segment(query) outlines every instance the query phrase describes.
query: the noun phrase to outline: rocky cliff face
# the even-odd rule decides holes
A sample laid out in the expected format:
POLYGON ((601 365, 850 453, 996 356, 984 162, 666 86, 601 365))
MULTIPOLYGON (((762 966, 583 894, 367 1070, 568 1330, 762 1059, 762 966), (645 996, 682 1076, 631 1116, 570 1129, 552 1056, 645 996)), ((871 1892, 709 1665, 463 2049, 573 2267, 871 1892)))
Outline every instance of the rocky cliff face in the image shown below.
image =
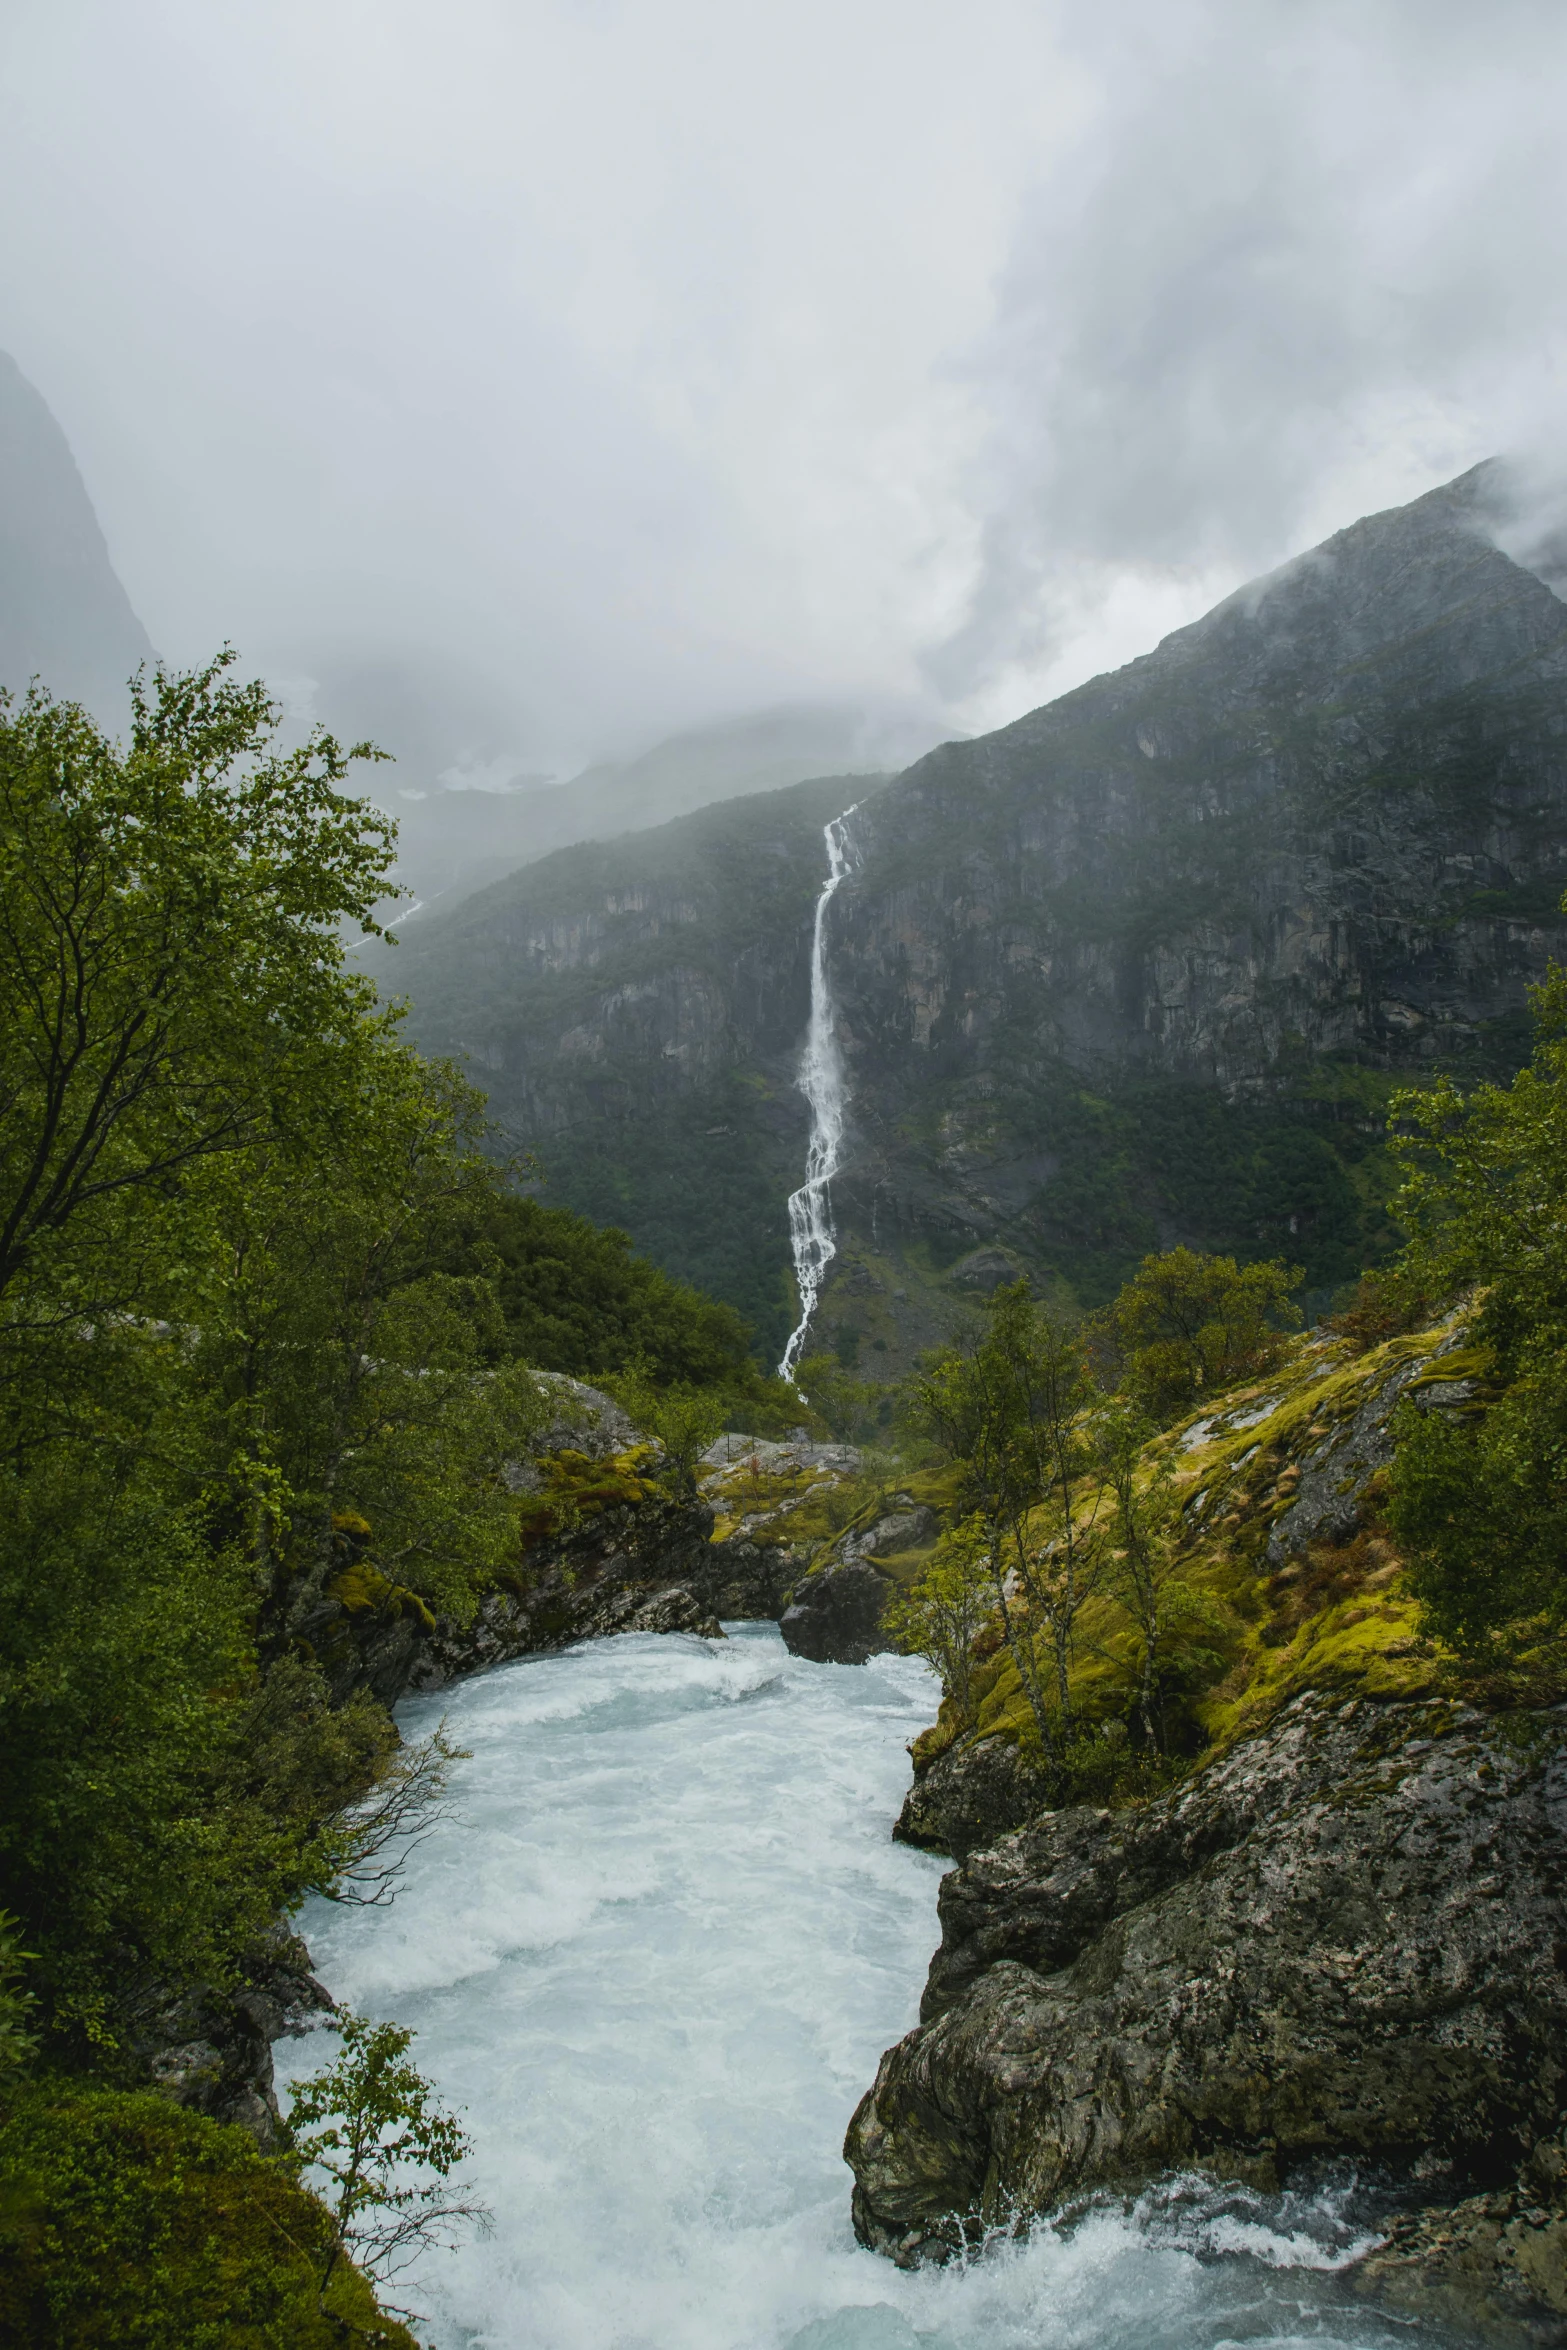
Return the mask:
MULTIPOLYGON (((1308 2162, 1347 2156, 1410 2178, 1414 2201, 1447 2205, 1489 2192, 1507 2206, 1488 2234, 1494 2252, 1512 2218, 1557 2227, 1567 2083, 1567 1714, 1561 1708, 1488 1718, 1452 1703, 1390 1704, 1307 1695, 1177 1793, 1133 1812, 1053 1811, 970 1859, 941 1888, 942 1935, 915 2032, 888 2053, 848 2132, 860 2239, 905 2264, 948 2257, 975 2230, 1028 2218, 1074 2195, 1195 2167, 1268 2187, 1308 2162)), ((1517 2307, 1554 2291, 1542 2256, 1540 2279, 1518 2285, 1517 2307)), ((1506 2261, 1480 2283, 1507 2303, 1506 2261)))
POLYGON ((1099 1197, 1072 1201, 1059 1180, 1088 1088, 1134 1103, 1154 1089, 1199 1088, 1244 1113, 1293 1112, 1296 1165, 1273 1135, 1276 1181, 1234 1204, 1261 1241, 1309 1254, 1333 1220, 1321 1111, 1363 1103, 1383 1079, 1510 1060, 1529 984, 1565 934, 1557 906, 1567 875, 1567 605, 1488 542, 1483 520, 1498 477, 1484 468, 1408 507, 1360 523, 1164 642, 1155 653, 982 741, 934 752, 856 820, 857 873, 835 909, 834 967, 855 1088, 858 1219, 946 1211, 975 1236, 1003 1235, 1029 1256, 1097 1242, 1108 1212, 1135 1224, 1138 1200, 1101 1149, 1099 1197))
MULTIPOLYGON (((1295 1258, 1320 1290, 1352 1276, 1386 1238, 1381 1133, 1389 1090, 1422 1072, 1510 1070, 1524 1051, 1527 988, 1567 937, 1567 603, 1491 543, 1501 476, 1485 468, 1405 508, 1360 522, 1132 663, 989 737, 936 750, 868 801, 851 826, 855 868, 833 906, 829 957, 852 1088, 849 1149, 835 1197, 843 1244, 820 1327, 862 1371, 895 1370, 1010 1270, 1055 1270, 1093 1301, 1147 1248, 1176 1240, 1295 1258)), ((772 1334, 787 1312, 783 1202, 802 1168, 804 1119, 791 1079, 806 1010, 810 916, 824 870, 819 826, 857 794, 849 778, 720 809, 624 843, 557 856, 499 886, 377 965, 385 984, 410 991, 420 1041, 470 1053, 508 1132, 537 1146, 565 1197, 628 1225, 651 1253, 740 1302, 772 1334)))

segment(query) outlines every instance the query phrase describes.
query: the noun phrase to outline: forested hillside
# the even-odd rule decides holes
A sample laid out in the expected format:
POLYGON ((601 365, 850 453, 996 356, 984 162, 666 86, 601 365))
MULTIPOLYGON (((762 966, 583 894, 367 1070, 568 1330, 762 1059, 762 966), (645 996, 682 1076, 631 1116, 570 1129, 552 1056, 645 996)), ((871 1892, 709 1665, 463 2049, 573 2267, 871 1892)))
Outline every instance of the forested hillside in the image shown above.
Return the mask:
MULTIPOLYGON (((408 2337, 379 2321, 336 2218, 301 2189, 288 2135, 260 2094, 268 2037, 307 1976, 283 1921, 309 1890, 366 1899, 383 1886, 387 1846, 439 1797, 447 1750, 403 1746, 361 1660, 401 1623, 462 1631, 498 1577, 518 1575, 531 1497, 515 1470, 561 1403, 536 1372, 620 1376, 685 1428, 780 1408, 755 1368, 740 1318, 632 1255, 623 1235, 521 1197, 485 1140, 483 1101, 457 1073, 412 1052, 341 944, 384 893, 391 829, 349 786, 353 754, 324 734, 285 754, 265 690, 232 683, 226 661, 140 692, 123 750, 69 702, 0 703, 0 2051, 0 2330, 7 2340, 300 2343, 408 2337)), ((396 2088, 395 2050, 370 2036, 356 2080, 396 2088)), ((415 2076, 396 2111, 437 2155, 458 2141, 424 2132, 415 2076)), ((614 1487, 657 1501, 656 1454, 614 1487)))

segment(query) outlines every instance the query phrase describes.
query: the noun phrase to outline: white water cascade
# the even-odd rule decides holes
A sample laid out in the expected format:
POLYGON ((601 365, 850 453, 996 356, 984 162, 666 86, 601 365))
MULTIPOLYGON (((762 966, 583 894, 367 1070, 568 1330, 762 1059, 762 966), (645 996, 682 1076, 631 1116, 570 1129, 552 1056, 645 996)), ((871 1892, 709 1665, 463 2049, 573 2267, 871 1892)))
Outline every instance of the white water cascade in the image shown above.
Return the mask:
MULTIPOLYGON (((502 1668, 399 1709, 405 1733, 427 1732, 443 1709, 469 1757, 453 1781, 457 1816, 410 1855, 405 1887, 390 1909, 308 1906, 300 1921, 323 1979, 340 2000, 415 2028, 414 2059, 465 2117, 476 2151, 461 2177, 494 2211, 494 2232, 430 2257, 393 2295, 424 2314, 416 2333, 445 2350, 1215 2350, 1266 2343, 1278 2350, 1434 2350, 1424 2326, 1379 2319, 1337 2274, 1366 2224, 1346 2186, 1268 2197, 1191 2178, 1131 2200, 1107 2195, 948 2269, 907 2274, 854 2244, 840 2141, 883 2048, 911 2026, 936 1930, 935 1894, 944 1863, 891 1842, 890 1828, 909 1776, 905 1741, 932 1716, 935 1690, 915 1660, 888 1656, 856 1669, 792 1658, 770 1624, 712 1643, 685 1636, 623 1636, 502 1668)), ((326 2062, 336 2041, 320 2032, 277 2044, 280 2085, 326 2062)))
POLYGON ((810 979, 810 1008, 799 1078, 811 1115, 805 1182, 789 1197, 788 1212, 800 1316, 779 1364, 779 1375, 792 1383, 829 1263, 836 1252, 836 1234, 831 1212, 830 1185, 838 1166, 843 1134, 845 1097, 843 1061, 836 1036, 826 952, 826 911, 848 871, 847 822, 856 812, 857 804, 823 826, 829 871, 815 908, 810 979))

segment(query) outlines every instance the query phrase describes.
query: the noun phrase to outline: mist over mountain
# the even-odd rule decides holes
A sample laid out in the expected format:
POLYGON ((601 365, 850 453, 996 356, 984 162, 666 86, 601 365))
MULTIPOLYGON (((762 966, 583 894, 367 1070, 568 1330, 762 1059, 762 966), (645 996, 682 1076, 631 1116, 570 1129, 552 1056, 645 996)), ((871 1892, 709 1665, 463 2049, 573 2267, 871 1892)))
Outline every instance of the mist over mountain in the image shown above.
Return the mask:
POLYGON ((449 904, 496 880, 500 875, 576 841, 600 840, 653 827, 717 801, 770 791, 824 774, 875 776, 899 768, 930 745, 931 729, 913 717, 855 706, 802 706, 776 709, 682 732, 625 762, 595 764, 568 781, 541 784, 526 777, 504 789, 440 785, 416 796, 382 784, 373 794, 399 821, 399 879, 413 894, 415 905, 401 913, 403 923, 438 900, 449 904))
POLYGON ((374 795, 399 819, 399 877, 421 903, 461 898, 512 870, 577 841, 601 840, 653 827, 717 801, 767 792, 825 774, 876 775, 905 764, 912 750, 926 748, 930 735, 913 720, 851 706, 806 706, 765 712, 684 732, 623 763, 598 763, 566 782, 530 783, 504 790, 438 787, 415 799, 384 787, 374 795))
POLYGON ((122 730, 128 715, 126 681, 142 662, 153 659, 153 648, 113 568, 105 538, 67 439, 45 402, 8 355, 0 351, 0 685, 19 694, 36 674, 58 697, 80 699, 108 728, 122 730))
MULTIPOLYGON (((1525 1056, 1527 988, 1567 944, 1559 903, 1567 874, 1567 603, 1496 545, 1507 478, 1485 466, 1408 505, 1368 518, 1239 593, 1144 657, 990 735, 937 749, 870 799, 851 827, 854 869, 833 905, 828 957, 850 1086, 848 1151, 834 1197, 842 1246, 822 1305, 822 1334, 865 1368, 895 1368, 1010 1266, 1064 1282, 1088 1302, 1106 1295, 1145 1249, 1175 1241, 1300 1261, 1319 1296, 1390 1244, 1384 1108, 1395 1085, 1433 1071, 1508 1072, 1525 1056)), ((375 958, 382 986, 412 998, 414 1033, 428 1049, 469 1054, 510 1139, 538 1150, 552 1194, 623 1223, 655 1254, 745 1305, 770 1347, 791 1308, 784 1201, 804 1166, 805 1112, 794 1082, 807 1005, 810 920, 825 869, 819 826, 858 796, 850 780, 713 809, 640 838, 548 858, 375 958), (707 1237, 718 1200, 729 1202, 724 1265, 707 1237)))
MULTIPOLYGON (((429 649, 403 649, 375 657, 301 656, 302 674, 273 680, 295 727, 324 722, 346 742, 369 737, 391 757, 369 776, 368 795, 398 819, 404 921, 442 900, 449 904, 565 844, 642 830, 714 802, 777 788, 825 773, 873 775, 894 770, 929 746, 934 730, 916 711, 846 702, 783 706, 684 730, 625 760, 596 762, 566 781, 519 771, 521 761, 505 747, 526 732, 525 718, 484 677, 429 649)), ((79 699, 111 729, 122 730, 128 714, 127 679, 156 653, 113 568, 101 527, 67 439, 40 394, 0 352, 0 685, 21 693, 35 675, 56 697, 79 699)))

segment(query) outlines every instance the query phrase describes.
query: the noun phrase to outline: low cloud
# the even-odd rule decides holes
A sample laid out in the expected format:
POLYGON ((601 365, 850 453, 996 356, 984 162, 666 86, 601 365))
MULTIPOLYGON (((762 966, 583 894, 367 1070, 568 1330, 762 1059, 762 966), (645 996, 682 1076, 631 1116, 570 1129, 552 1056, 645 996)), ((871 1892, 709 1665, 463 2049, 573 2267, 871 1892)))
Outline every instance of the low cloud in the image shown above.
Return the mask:
POLYGON ((13 0, 0 33, 1 338, 68 430, 132 599, 160 649, 193 660, 227 636, 350 731, 388 732, 422 772, 554 771, 632 752, 663 730, 782 704, 851 701, 952 728, 997 722, 1178 624, 1244 577, 1365 510, 1410 496, 1496 447, 1548 443, 1558 428, 1567 279, 1560 265, 1567 18, 1553 0, 1113 0, 1091 12, 1064 0, 774 0, 740 11, 714 0, 285 0, 237 13, 189 0, 13 0))

